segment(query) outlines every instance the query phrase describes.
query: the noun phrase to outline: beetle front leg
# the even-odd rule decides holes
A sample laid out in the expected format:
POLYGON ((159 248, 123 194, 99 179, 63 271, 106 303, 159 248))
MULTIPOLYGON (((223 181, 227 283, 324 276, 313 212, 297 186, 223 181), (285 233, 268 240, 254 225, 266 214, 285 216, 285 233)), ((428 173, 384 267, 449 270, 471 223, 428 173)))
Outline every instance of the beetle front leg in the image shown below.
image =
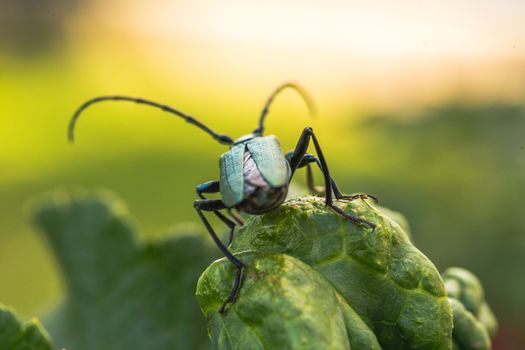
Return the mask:
MULTIPOLYGON (((317 158, 313 155, 306 152, 301 161, 296 168, 306 167, 307 172, 306 173, 306 184, 308 189, 310 193, 321 196, 325 193, 325 187, 316 186, 314 181, 313 172, 310 164, 313 162, 319 162, 317 158)), ((286 154, 285 157, 289 163, 294 154, 294 150, 286 154)), ((335 182, 331 179, 332 184, 335 182)))
MULTIPOLYGON (((218 193, 220 190, 220 181, 212 180, 197 186, 196 189, 197 195, 202 199, 208 199, 202 193, 218 193)), ((236 223, 229 219, 225 215, 218 211, 212 211, 223 223, 227 225, 230 230, 229 235, 228 245, 230 245, 233 240, 236 223)), ((231 215, 236 222, 242 225, 236 216, 235 217, 231 211, 231 208, 227 208, 227 212, 231 215)))
POLYGON ((228 250, 215 233, 209 222, 204 215, 202 211, 208 211, 215 212, 222 209, 228 209, 221 200, 214 200, 202 199, 194 201, 194 206, 201 220, 215 243, 228 260, 237 268, 237 274, 234 283, 234 285, 226 301, 222 305, 219 310, 220 313, 224 313, 226 305, 235 301, 242 284, 242 277, 243 269, 245 265, 231 253, 228 250))
MULTIPOLYGON (((227 211, 230 216, 237 224, 241 226, 244 225, 245 222, 243 218, 239 215, 234 212, 232 208, 228 208, 227 211)), ((238 211, 237 208, 236 210, 238 211)))
MULTIPOLYGON (((327 206, 329 206, 340 215, 353 223, 361 225, 367 225, 373 229, 376 228, 374 224, 370 222, 353 216, 347 213, 338 207, 334 205, 332 196, 333 186, 333 182, 331 178, 327 164, 317 139, 311 127, 304 128, 304 130, 292 154, 288 158, 292 174, 292 176, 301 163, 306 153, 311 139, 312 140, 318 157, 319 165, 323 174, 325 182, 325 202, 327 206)), ((342 194, 336 186, 336 195, 342 194)))

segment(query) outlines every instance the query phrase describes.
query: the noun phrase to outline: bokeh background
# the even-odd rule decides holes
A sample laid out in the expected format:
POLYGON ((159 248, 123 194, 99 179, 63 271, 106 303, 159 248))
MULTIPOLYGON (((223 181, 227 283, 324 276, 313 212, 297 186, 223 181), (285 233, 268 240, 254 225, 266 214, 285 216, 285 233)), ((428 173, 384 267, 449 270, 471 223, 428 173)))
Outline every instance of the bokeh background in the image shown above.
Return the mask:
POLYGON ((192 207, 196 184, 218 177, 218 156, 226 149, 195 128, 155 110, 124 103, 100 105, 88 111, 78 125, 76 146, 66 144, 66 127, 71 114, 84 99, 103 94, 126 94, 162 101, 195 116, 213 128, 236 137, 253 130, 265 99, 278 84, 291 80, 303 84, 315 98, 320 118, 309 119, 302 101, 292 92, 283 93, 275 102, 266 129, 279 137, 284 148, 291 150, 305 125, 315 128, 336 180, 345 191, 376 193, 384 205, 407 215, 417 246, 442 270, 452 265, 468 268, 480 277, 502 326, 496 342, 496 349, 524 349, 525 318, 525 1, 467 0, 282 1, 96 0, 3 0, 0 5, 0 302, 14 306, 24 316, 41 315, 61 298, 61 281, 47 247, 30 223, 28 204, 35 196, 58 187, 110 188, 126 201, 145 239, 159 237, 162 230, 180 221, 198 221, 192 207))

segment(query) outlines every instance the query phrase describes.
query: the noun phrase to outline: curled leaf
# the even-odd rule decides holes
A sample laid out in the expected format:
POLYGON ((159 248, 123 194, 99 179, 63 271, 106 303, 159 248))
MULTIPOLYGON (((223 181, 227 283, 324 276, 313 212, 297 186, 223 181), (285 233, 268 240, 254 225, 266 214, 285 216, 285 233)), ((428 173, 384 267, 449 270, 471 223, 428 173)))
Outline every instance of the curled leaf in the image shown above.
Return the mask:
POLYGON ((35 214, 35 220, 47 241, 61 269, 65 287, 65 298, 59 308, 44 321, 58 347, 72 350, 195 349, 204 349, 208 347, 205 324, 194 296, 194 290, 199 274, 215 256, 216 252, 203 233, 190 230, 179 232, 164 240, 149 242, 140 242, 121 201, 107 195, 63 192, 59 191, 41 201, 35 214))

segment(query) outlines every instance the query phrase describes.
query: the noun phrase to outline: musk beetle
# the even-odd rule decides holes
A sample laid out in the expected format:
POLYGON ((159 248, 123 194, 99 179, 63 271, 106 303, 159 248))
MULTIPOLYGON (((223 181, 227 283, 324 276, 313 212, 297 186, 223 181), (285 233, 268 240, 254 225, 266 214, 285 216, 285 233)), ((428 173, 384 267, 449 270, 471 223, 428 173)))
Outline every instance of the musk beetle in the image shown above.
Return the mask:
POLYGON ((234 140, 227 135, 217 133, 196 119, 174 108, 148 100, 124 96, 102 96, 91 99, 82 104, 74 114, 69 125, 68 134, 70 142, 74 142, 74 133, 76 122, 83 111, 93 104, 105 101, 125 101, 150 106, 180 117, 207 133, 220 143, 230 146, 230 150, 220 156, 220 180, 209 181, 197 186, 196 190, 199 197, 194 203, 194 208, 217 246, 225 256, 237 269, 235 281, 229 296, 220 309, 221 314, 225 311, 225 306, 235 300, 242 283, 243 262, 230 253, 227 247, 218 237, 203 212, 212 212, 230 229, 229 244, 232 240, 235 226, 243 224, 243 219, 232 210, 256 215, 266 213, 278 207, 286 199, 289 184, 296 170, 303 167, 307 167, 307 185, 312 192, 320 192, 314 184, 311 166, 313 162, 319 167, 324 177, 325 186, 323 190, 326 205, 332 208, 337 214, 358 225, 363 225, 375 228, 374 224, 349 214, 334 204, 334 198, 350 200, 369 197, 377 201, 374 196, 363 194, 350 196, 344 195, 330 175, 326 161, 314 131, 309 126, 304 129, 294 150, 286 154, 282 152, 278 139, 274 136, 264 136, 264 122, 275 96, 285 89, 289 88, 294 90, 302 96, 312 115, 314 110, 313 104, 306 91, 297 84, 287 83, 280 86, 270 95, 260 115, 258 127, 251 133, 234 140), (208 199, 204 196, 208 193, 220 193, 222 199, 208 199), (306 153, 311 140, 317 155, 306 153), (223 209, 227 213, 220 213, 223 209))

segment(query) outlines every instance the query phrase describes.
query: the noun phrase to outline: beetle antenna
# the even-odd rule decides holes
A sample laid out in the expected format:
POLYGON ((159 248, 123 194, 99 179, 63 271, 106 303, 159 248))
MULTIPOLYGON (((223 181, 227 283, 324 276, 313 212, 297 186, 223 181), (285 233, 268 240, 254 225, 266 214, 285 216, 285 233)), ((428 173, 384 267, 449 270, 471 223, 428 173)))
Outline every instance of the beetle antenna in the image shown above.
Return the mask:
POLYGON ((187 122, 198 127, 200 129, 211 135, 214 139, 223 144, 232 144, 233 142, 232 138, 224 134, 218 134, 202 123, 194 118, 166 105, 144 99, 124 96, 101 96, 89 100, 82 104, 75 112, 69 124, 68 133, 69 142, 74 143, 74 131, 76 123, 79 117, 84 110, 93 104, 105 101, 126 101, 151 106, 162 110, 163 111, 176 115, 182 118, 187 122))
POLYGON ((293 83, 289 82, 281 85, 271 94, 266 103, 263 109, 259 120, 259 124, 258 128, 253 131, 253 134, 262 135, 264 131, 264 122, 266 117, 269 112, 269 108, 275 97, 282 91, 287 88, 290 88, 294 90, 299 93, 305 102, 311 115, 316 117, 317 111, 312 99, 306 91, 300 85, 293 83))

